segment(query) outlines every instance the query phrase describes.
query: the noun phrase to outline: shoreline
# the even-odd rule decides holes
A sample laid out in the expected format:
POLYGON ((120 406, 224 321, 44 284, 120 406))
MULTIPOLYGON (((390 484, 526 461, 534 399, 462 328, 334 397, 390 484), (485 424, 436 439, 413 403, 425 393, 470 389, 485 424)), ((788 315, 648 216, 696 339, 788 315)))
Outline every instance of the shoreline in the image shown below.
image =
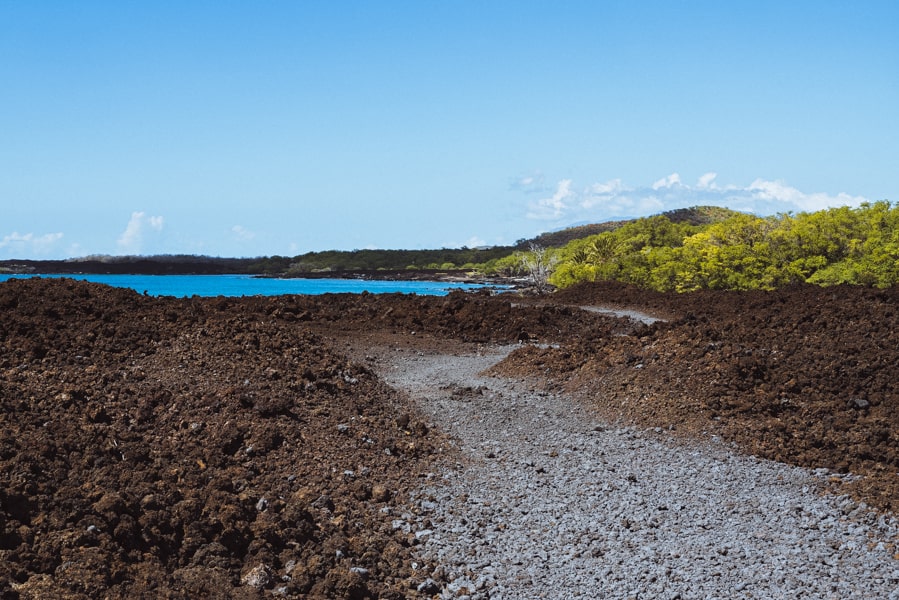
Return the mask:
POLYGON ((428 269, 407 269, 347 270, 314 271, 298 273, 267 273, 205 267, 201 268, 194 264, 188 265, 152 262, 121 264, 114 264, 97 262, 71 263, 64 261, 0 261, 0 274, 13 276, 72 275, 242 275, 263 279, 351 279, 375 281, 428 281, 521 287, 527 283, 524 278, 499 275, 487 275, 468 270, 428 269))
POLYGON ((261 274, 252 276, 262 278, 293 279, 348 279, 394 281, 429 281, 497 285, 517 285, 522 283, 521 279, 503 276, 485 275, 466 270, 451 270, 405 269, 403 270, 351 270, 308 272, 296 274, 277 274, 273 275, 261 274))

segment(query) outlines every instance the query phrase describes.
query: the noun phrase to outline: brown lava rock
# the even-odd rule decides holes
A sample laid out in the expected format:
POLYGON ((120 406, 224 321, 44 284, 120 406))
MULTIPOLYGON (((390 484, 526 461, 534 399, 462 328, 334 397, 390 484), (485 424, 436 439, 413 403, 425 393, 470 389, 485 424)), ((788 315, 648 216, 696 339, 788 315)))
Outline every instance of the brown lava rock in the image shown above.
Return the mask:
POLYGON ((8 281, 0 289, 0 598, 260 597, 272 589, 291 597, 401 598, 415 589, 405 537, 392 531, 381 508, 392 500, 387 490, 402 490, 444 442, 440 435, 418 427, 408 433, 397 426, 398 397, 363 366, 348 361, 294 319, 278 317, 278 301, 262 299, 198 299, 148 298, 126 290, 62 279, 8 281))
POLYGON ((276 592, 287 597, 414 598, 421 574, 412 571, 410 542, 382 508, 402 504, 404 493, 448 451, 447 441, 365 366, 367 347, 400 344, 422 349, 488 343, 523 343, 496 371, 567 389, 583 397, 604 416, 701 437, 714 433, 754 454, 791 463, 865 475, 858 482, 838 486, 885 510, 899 507, 899 394, 894 379, 899 357, 899 290, 797 287, 769 293, 657 294, 613 284, 585 285, 541 299, 457 293, 444 297, 372 294, 235 298, 151 298, 126 290, 63 279, 32 279, 0 283, 0 598, 262 597, 276 592), (579 309, 586 304, 640 308, 670 320, 645 327, 579 309))

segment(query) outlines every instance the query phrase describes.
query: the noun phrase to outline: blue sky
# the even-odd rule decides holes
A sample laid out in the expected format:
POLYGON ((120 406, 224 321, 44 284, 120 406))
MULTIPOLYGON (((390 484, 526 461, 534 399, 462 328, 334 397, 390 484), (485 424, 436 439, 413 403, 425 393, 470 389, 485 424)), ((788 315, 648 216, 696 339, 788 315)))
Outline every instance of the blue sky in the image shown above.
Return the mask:
POLYGON ((899 197, 899 1, 599 1, 229 2, 65 2, 0 0, 0 258, 60 258, 102 254, 188 253, 227 256, 295 255, 312 250, 371 248, 429 248, 503 244, 571 224, 645 215, 696 204, 714 204, 768 215, 899 197))

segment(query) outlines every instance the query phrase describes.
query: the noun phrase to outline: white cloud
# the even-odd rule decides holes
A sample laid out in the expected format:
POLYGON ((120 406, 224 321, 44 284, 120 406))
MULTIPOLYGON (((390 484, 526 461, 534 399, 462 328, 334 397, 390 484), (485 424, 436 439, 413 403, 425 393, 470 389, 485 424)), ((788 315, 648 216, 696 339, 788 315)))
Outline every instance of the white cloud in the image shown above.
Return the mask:
POLYGON ((767 181, 760 179, 756 179, 746 189, 755 197, 763 200, 789 202, 796 203, 802 200, 803 194, 796 189, 786 185, 778 181, 767 181))
POLYGON ((163 229, 164 219, 160 216, 147 216, 143 211, 137 211, 132 213, 131 217, 124 231, 117 241, 119 251, 125 254, 140 254, 144 244, 145 236, 148 232, 159 232, 163 229))
POLYGON ((541 199, 531 205, 531 211, 528 216, 532 218, 543 219, 550 219, 557 218, 568 211, 569 207, 566 203, 567 199, 571 198, 574 194, 571 189, 572 180, 566 179, 558 182, 555 193, 549 198, 541 199))
POLYGON ((590 193, 596 195, 612 195, 625 189, 621 179, 614 179, 604 183, 595 183, 590 186, 590 193))
POLYGON ((672 174, 657 181, 652 185, 652 190, 657 190, 665 188, 671 188, 681 184, 680 177, 678 173, 672 173, 672 174))
POLYGON ((240 225, 236 225, 231 228, 232 232, 236 238, 240 241, 249 241, 255 239, 255 232, 251 231, 240 225))
POLYGON ((589 210, 595 207, 615 214, 619 214, 633 210, 636 205, 640 204, 645 205, 649 202, 653 202, 652 198, 645 198, 641 200, 633 196, 633 190, 624 185, 621 179, 615 179, 602 183, 595 183, 589 186, 583 193, 579 194, 577 202, 580 209, 589 210))
POLYGON ((780 181, 768 181, 757 179, 746 189, 752 194, 753 198, 771 204, 782 203, 793 206, 802 211, 815 211, 836 206, 856 206, 868 200, 861 196, 855 196, 842 192, 834 196, 821 192, 808 194, 801 191, 780 181))
POLYGON ((543 173, 539 171, 534 171, 532 173, 515 178, 510 184, 510 189, 526 193, 541 193, 547 191, 547 187, 545 183, 545 179, 543 173))
POLYGON ((697 187, 702 189, 715 188, 716 186, 714 181, 717 177, 717 173, 712 172, 708 172, 700 177, 697 183, 697 187))
POLYGON ((21 234, 17 232, 13 232, 0 238, 0 253, 10 258, 25 258, 33 256, 46 256, 58 250, 59 244, 64 237, 63 233, 59 232, 37 235, 31 233, 21 234))
POLYGON ((553 196, 529 203, 527 217, 560 226, 583 222, 599 222, 612 219, 645 216, 675 209, 701 205, 713 205, 761 215, 771 215, 783 212, 809 212, 837 206, 856 206, 868 200, 861 196, 854 196, 846 193, 804 192, 781 181, 772 181, 759 178, 748 185, 718 184, 716 172, 708 172, 698 178, 696 185, 684 184, 677 172, 662 178, 647 186, 628 186, 618 178, 601 183, 594 183, 578 189, 570 179, 560 180, 553 196))

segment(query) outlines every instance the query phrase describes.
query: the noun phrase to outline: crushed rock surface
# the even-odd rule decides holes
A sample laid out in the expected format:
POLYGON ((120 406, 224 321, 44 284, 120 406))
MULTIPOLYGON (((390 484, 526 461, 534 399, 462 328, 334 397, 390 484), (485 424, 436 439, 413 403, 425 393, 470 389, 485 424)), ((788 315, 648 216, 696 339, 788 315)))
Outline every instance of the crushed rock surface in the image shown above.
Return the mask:
POLYGON ((406 391, 436 426, 456 437, 462 457, 457 465, 444 468, 414 495, 409 509, 394 520, 392 526, 417 536, 420 562, 439 565, 421 590, 448 598, 899 598, 899 561, 892 557, 899 531, 892 515, 879 515, 845 496, 823 495, 824 480, 834 475, 823 469, 814 471, 738 454, 721 440, 684 442, 658 431, 608 425, 566 395, 537 389, 521 380, 482 376, 482 372, 501 360, 512 347, 482 347, 478 353, 445 354, 398 347, 382 354, 378 369, 389 384, 406 391))

